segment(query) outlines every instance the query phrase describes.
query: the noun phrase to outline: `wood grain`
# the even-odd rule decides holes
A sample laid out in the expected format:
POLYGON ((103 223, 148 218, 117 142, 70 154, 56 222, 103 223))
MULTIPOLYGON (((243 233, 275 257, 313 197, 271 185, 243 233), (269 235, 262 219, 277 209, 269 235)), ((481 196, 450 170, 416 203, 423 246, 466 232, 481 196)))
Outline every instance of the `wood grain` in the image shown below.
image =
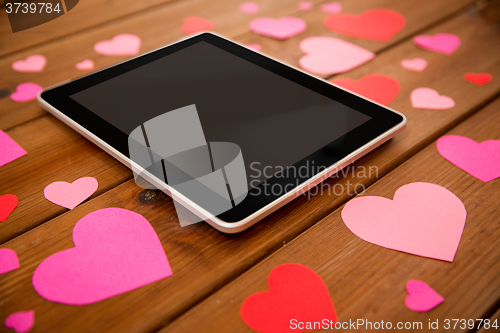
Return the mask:
MULTIPOLYGON (((261 43, 266 53, 275 54, 275 50, 281 50, 277 57, 294 65, 301 55, 298 46, 298 41, 310 34, 335 35, 322 26, 322 22, 326 14, 317 10, 309 13, 297 11, 296 2, 265 1, 261 3, 261 10, 259 15, 277 17, 289 15, 304 16, 309 25, 308 31, 287 41, 279 41, 264 37, 254 36, 248 29, 248 24, 254 16, 238 12, 237 7, 242 1, 190 0, 180 2, 174 2, 150 11, 145 11, 110 24, 102 25, 90 30, 68 36, 0 59, 0 75, 2 82, 0 89, 7 88, 14 91, 17 85, 23 82, 33 82, 46 87, 87 73, 76 69, 74 64, 85 59, 90 59, 94 61, 97 69, 106 67, 129 58, 123 56, 109 57, 96 54, 93 50, 93 45, 100 40, 109 39, 119 33, 133 33, 142 38, 141 52, 149 51, 184 37, 180 30, 183 18, 191 15, 205 17, 215 23, 215 31, 246 43, 261 43), (16 73, 10 67, 13 61, 25 58, 32 54, 44 54, 48 60, 47 66, 42 73, 16 73), (244 33, 248 34, 239 38, 244 33)), ((354 41, 375 51, 381 51, 396 42, 430 25, 447 17, 473 1, 469 0, 457 0, 442 2, 428 0, 424 2, 415 0, 402 2, 397 0, 353 0, 346 4, 348 10, 358 13, 368 8, 376 7, 393 8, 401 10, 408 20, 407 26, 389 43, 359 41, 354 41), (413 10, 415 6, 430 9, 421 12, 413 10)), ((4 130, 46 113, 34 102, 16 103, 4 97, 0 102, 0 129, 4 130)), ((319 0, 315 3, 327 2, 319 0)))
MULTIPOLYGON (((239 235, 224 235, 202 223, 183 228, 179 227, 171 200, 159 192, 143 192, 131 180, 72 210, 3 244, 16 251, 21 261, 21 268, 3 276, 0 286, 0 321, 11 312, 32 308, 37 312, 37 322, 32 331, 85 331, 90 327, 95 331, 117 331, 139 332, 155 330, 167 324, 191 307, 291 240, 349 199, 349 195, 345 192, 338 196, 333 193, 299 198, 249 230, 239 235), (125 294, 88 306, 78 307, 55 304, 41 299, 31 287, 31 273, 43 259, 56 252, 72 247, 71 232, 76 221, 88 213, 105 207, 122 207, 142 214, 150 221, 160 238, 173 269, 173 276, 125 294)), ((465 13, 426 32, 431 33, 446 31, 459 35, 464 43, 453 56, 437 55, 417 49, 409 41, 383 53, 373 61, 350 73, 354 77, 363 73, 396 73, 400 70, 401 95, 390 105, 406 114, 409 120, 408 130, 356 163, 355 167, 378 167, 378 175, 363 177, 358 173, 328 180, 326 184, 341 184, 343 188, 360 184, 368 186, 403 162, 455 124, 459 122, 500 91, 500 84, 497 79, 482 87, 476 87, 460 78, 462 73, 469 70, 471 64, 480 64, 495 77, 500 75, 497 57, 500 37, 495 25, 487 22, 474 13, 465 13), (447 111, 417 110, 410 108, 408 93, 422 82, 456 99, 457 106, 447 111), (434 63, 434 69, 420 74, 408 73, 399 67, 399 59, 423 51, 434 63)), ((368 264, 375 265, 377 257, 368 264)))
MULTIPOLYGON (((459 328, 448 330, 444 329, 445 319, 466 319, 487 318, 500 302, 500 232, 498 214, 498 205, 500 201, 500 178, 486 183, 482 182, 453 165, 440 156, 434 142, 369 188, 364 195, 380 196, 392 199, 395 191, 403 185, 414 182, 427 182, 440 185, 451 191, 463 201, 467 211, 467 220, 454 263, 421 257, 383 248, 362 240, 349 231, 342 221, 340 208, 262 262, 185 314, 162 332, 251 332, 239 316, 240 306, 247 297, 255 292, 267 290, 267 277, 273 268, 284 263, 300 263, 312 269, 322 277, 328 288, 340 321, 347 322, 362 319, 374 322, 422 322, 424 328, 404 331, 428 331, 428 321, 439 320, 439 332, 465 332, 469 330, 459 328), (404 306, 406 282, 412 279, 423 280, 445 298, 444 303, 427 313, 412 312, 404 306)), ((466 136, 479 142, 492 139, 500 140, 500 98, 447 133, 466 136)), ((363 327, 361 331, 375 331, 363 327)))
POLYGON ((0 57, 59 38, 98 26, 104 24, 108 24, 112 21, 122 18, 128 15, 136 15, 140 12, 148 9, 153 10, 157 10, 158 6, 174 0, 133 1, 129 0, 114 1, 82 0, 75 7, 64 15, 54 20, 33 28, 15 33, 13 34, 6 11, 0 11, 0 57))
POLYGON ((28 154, 2 167, 0 171, 0 182, 1 186, 0 195, 7 194, 15 194, 19 200, 19 205, 4 223, 0 223, 0 244, 50 219, 67 211, 67 209, 53 204, 44 198, 43 190, 46 186, 55 181, 61 181, 72 182, 79 178, 89 176, 96 178, 99 183, 99 189, 92 195, 92 199, 132 177, 131 171, 102 150, 50 115, 46 115, 42 117, 15 128, 7 132, 28 154))

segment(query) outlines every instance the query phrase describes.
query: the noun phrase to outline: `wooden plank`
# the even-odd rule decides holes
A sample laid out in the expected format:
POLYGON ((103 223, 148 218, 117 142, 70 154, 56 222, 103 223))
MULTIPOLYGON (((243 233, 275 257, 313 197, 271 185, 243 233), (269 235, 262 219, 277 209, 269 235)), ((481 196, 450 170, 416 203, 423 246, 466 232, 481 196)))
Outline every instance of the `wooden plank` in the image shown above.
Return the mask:
MULTIPOLYGON (((93 51, 93 45, 100 40, 109 39, 120 33, 133 33, 142 38, 141 52, 154 49, 183 37, 180 28, 183 18, 190 15, 202 16, 211 20, 216 26, 215 31, 232 38, 248 43, 258 42, 263 44, 264 51, 275 55, 277 50, 281 50, 277 57, 294 65, 301 55, 297 45, 299 40, 311 34, 334 35, 323 27, 322 22, 326 14, 316 9, 313 13, 297 12, 296 2, 267 1, 261 3, 261 11, 259 15, 277 17, 289 15, 304 16, 310 26, 305 33, 287 41, 278 41, 264 37, 248 38, 254 34, 248 33, 248 24, 255 16, 239 13, 236 8, 242 1, 236 0, 222 2, 214 0, 191 0, 189 1, 175 2, 152 11, 148 11, 108 24, 17 53, 0 59, 0 76, 2 80, 2 88, 14 90, 17 85, 23 82, 34 82, 46 87, 68 79, 74 78, 83 74, 74 67, 76 63, 84 59, 93 59, 97 69, 105 67, 126 59, 128 57, 108 57, 97 54, 93 51), (44 54, 49 61, 43 73, 15 73, 10 67, 12 62, 22 59, 32 54, 44 54), (236 38, 244 33, 248 35, 236 38)), ((395 0, 372 0, 368 3, 362 0, 355 0, 346 4, 348 11, 359 12, 372 7, 394 8, 399 10, 408 18, 408 24, 391 43, 383 43, 360 41, 355 41, 375 51, 379 51, 427 26, 448 16, 472 2, 472 0, 457 0, 442 2, 427 0, 423 3, 415 0, 402 2, 395 0), (415 6, 429 9, 420 14, 420 11, 414 10, 415 6)), ((34 101, 23 103, 15 103, 8 98, 0 99, 0 129, 4 130, 45 113, 34 101)), ((326 0, 316 2, 328 2, 326 0)))
MULTIPOLYGON (((4 283, 0 287, 3 305, 0 309, 0 321, 7 316, 6 308, 11 312, 30 308, 35 309, 37 316, 36 331, 87 331, 89 326, 96 331, 119 331, 138 332, 154 330, 166 324, 289 241, 334 210, 349 198, 347 191, 338 196, 333 193, 299 198, 246 232, 236 235, 224 235, 204 224, 180 228, 171 201, 164 195, 140 195, 142 190, 129 181, 91 201, 4 244, 18 252, 22 267, 2 277, 4 283), (42 300, 31 287, 31 273, 43 259, 52 254, 72 246, 71 233, 75 222, 87 213, 106 207, 121 207, 140 213, 149 220, 159 235, 174 272, 173 276, 136 290, 89 306, 79 307, 56 304, 42 300)), ((408 130, 359 161, 355 167, 377 166, 379 174, 365 177, 357 173, 326 181, 331 185, 340 184, 344 187, 360 184, 367 186, 393 169, 500 91, 500 81, 496 80, 482 87, 476 87, 461 79, 462 72, 470 70, 470 64, 476 64, 496 77, 500 74, 500 66, 490 59, 497 59, 500 36, 495 25, 474 14, 464 14, 427 32, 449 31, 461 36, 463 44, 454 56, 435 56, 426 53, 436 64, 420 78, 423 82, 435 82, 432 87, 449 94, 457 101, 457 106, 447 111, 416 110, 409 107, 408 92, 420 83, 419 78, 399 68, 399 60, 415 52, 410 42, 405 42, 351 73, 358 76, 360 72, 381 73, 401 71, 400 78, 404 98, 399 98, 392 103, 393 107, 404 112, 409 118, 408 130)))
POLYGON ((45 199, 43 195, 43 189, 49 184, 55 181, 62 181, 71 182, 82 177, 91 176, 97 179, 99 183, 99 189, 92 195, 92 199, 132 177, 132 172, 105 152, 50 115, 46 115, 33 121, 14 128, 7 132, 17 143, 27 151, 26 155, 1 167, 0 172, 1 195, 6 194, 15 194, 19 200, 19 205, 4 223, 0 223, 0 244, 50 219, 67 211, 67 209, 56 205, 45 199))
POLYGON ((138 12, 146 10, 157 10, 158 6, 172 1, 169 0, 135 1, 131 0, 125 1, 112 1, 86 0, 80 2, 71 10, 64 15, 42 25, 37 26, 30 29, 14 33, 12 31, 7 14, 2 3, 0 14, 0 57, 59 38, 103 24, 109 24, 110 21, 115 20, 131 15, 136 15, 138 12))
MULTIPOLYGON (((347 322, 361 319, 372 322, 391 322, 394 328, 398 322, 423 322, 423 331, 429 331, 427 323, 439 320, 439 329, 434 332, 467 332, 470 328, 459 323, 455 329, 453 319, 488 319, 492 307, 497 306, 500 300, 500 232, 498 216, 498 203, 500 196, 499 179, 484 183, 451 164, 439 155, 434 142, 366 190, 365 195, 381 196, 392 199, 395 191, 403 185, 414 182, 426 182, 438 184, 450 190, 462 200, 467 210, 467 221, 455 259, 453 263, 421 257, 383 248, 364 241, 350 232, 342 221, 340 208, 259 264, 188 312, 164 330, 168 332, 251 332, 239 316, 240 306, 247 297, 255 292, 267 290, 267 277, 273 268, 284 263, 299 263, 311 268, 322 277, 328 288, 340 321, 347 322), (413 312, 404 306, 406 282, 412 279, 422 280, 427 283, 445 298, 445 302, 426 314, 413 312), (451 329, 445 329, 446 319, 450 319, 451 329)), ((500 139, 500 99, 497 100, 453 129, 448 134, 464 135, 480 142, 491 139, 500 139)), ((373 331, 363 326, 360 331, 373 331)))

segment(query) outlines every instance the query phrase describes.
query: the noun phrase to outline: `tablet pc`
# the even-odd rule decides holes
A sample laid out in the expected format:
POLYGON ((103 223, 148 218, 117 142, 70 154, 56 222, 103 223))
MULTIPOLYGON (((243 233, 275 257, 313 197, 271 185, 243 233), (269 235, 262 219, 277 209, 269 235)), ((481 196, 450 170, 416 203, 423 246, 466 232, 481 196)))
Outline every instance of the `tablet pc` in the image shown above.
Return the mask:
POLYGON ((198 217, 219 230, 228 233, 240 232, 337 172, 404 129, 407 120, 401 113, 345 90, 319 78, 211 32, 204 32, 163 47, 94 73, 44 90, 37 96, 41 106, 132 169, 138 175, 168 194, 198 217))

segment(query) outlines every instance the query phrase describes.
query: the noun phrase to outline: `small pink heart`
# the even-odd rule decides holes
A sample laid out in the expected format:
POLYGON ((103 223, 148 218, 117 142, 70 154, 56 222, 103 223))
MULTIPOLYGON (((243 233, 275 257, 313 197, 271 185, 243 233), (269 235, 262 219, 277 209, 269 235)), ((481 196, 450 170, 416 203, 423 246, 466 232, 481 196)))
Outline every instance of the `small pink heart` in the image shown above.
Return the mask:
POLYGON ((186 17, 183 21, 183 23, 181 27, 181 31, 185 34, 191 34, 210 30, 214 29, 215 25, 214 23, 202 17, 186 17))
POLYGON ((460 242, 466 219, 467 213, 461 200, 450 191, 436 184, 418 182, 408 184, 401 187, 395 192, 393 200, 384 197, 372 196, 364 196, 355 198, 346 203, 341 213, 342 218, 349 230, 365 241, 384 247, 416 255, 448 261, 453 261, 460 242))
POLYGON ((313 2, 305 1, 299 1, 297 5, 298 9, 304 11, 308 11, 312 9, 314 5, 314 3, 313 2))
POLYGON ((74 181, 73 183, 69 183, 62 181, 53 182, 44 188, 44 195, 46 199, 60 206, 70 209, 72 209, 90 197, 98 188, 98 183, 96 179, 92 177, 84 177, 74 181))
POLYGON ((421 48, 446 54, 450 55, 460 46, 461 42, 460 38, 454 34, 446 33, 438 33, 432 36, 426 35, 419 35, 414 37, 413 40, 414 43, 421 48))
POLYGON ((406 288, 409 295, 405 299, 405 303, 408 308, 413 311, 418 312, 426 312, 431 310, 446 300, 445 299, 424 282, 417 280, 411 280, 407 282, 406 288))
POLYGON ((365 49, 338 38, 330 37, 309 37, 301 41, 300 48, 306 55, 300 58, 299 63, 301 67, 310 72, 317 74, 328 75, 345 72, 361 65, 375 57, 375 54, 365 49))
POLYGON ((100 54, 110 56, 131 55, 135 55, 139 53, 140 48, 141 44, 141 40, 138 36, 131 34, 120 34, 115 36, 110 40, 105 40, 99 42, 94 45, 94 51, 100 54))
POLYGON ((263 17, 265 18, 259 18, 253 19, 250 23, 250 30, 258 34, 278 39, 286 39, 297 35, 301 33, 306 30, 307 26, 306 22, 300 18, 292 17, 285 17, 278 19, 263 17))
POLYGON ((441 156, 450 162, 483 182, 487 182, 500 177, 500 140, 489 140, 479 143, 467 137, 456 135, 447 135, 438 139, 437 144, 437 149, 441 156))
POLYGON ((253 2, 246 2, 242 4, 239 7, 240 12, 248 14, 255 14, 259 12, 259 7, 257 3, 253 2))
POLYGON ((23 312, 17 312, 10 315, 6 318, 5 323, 5 327, 14 329, 18 333, 24 333, 29 331, 34 325, 35 315, 34 311, 25 311, 23 312))
POLYGON ((73 230, 73 240, 75 247, 53 254, 40 263, 33 273, 32 282, 35 291, 44 298, 50 301, 66 304, 77 305, 82 305, 94 303, 141 287, 172 275, 172 271, 162 245, 155 231, 149 222, 140 214, 120 208, 106 208, 89 213, 77 222, 73 230))
POLYGON ((421 58, 415 58, 413 59, 406 59, 401 61, 400 63, 401 67, 405 68, 406 69, 418 72, 421 72, 427 67, 428 63, 425 59, 421 58))
POLYGON ((341 12, 342 10, 342 4, 338 2, 334 1, 335 2, 332 2, 324 4, 321 5, 321 11, 327 13, 336 14, 341 12))
POLYGON ((18 102, 24 102, 32 100, 36 98, 38 93, 44 89, 39 85, 34 83, 26 82, 27 83, 22 83, 17 86, 16 88, 16 92, 15 92, 10 96, 11 100, 18 102))
POLYGON ((410 97, 411 97, 412 107, 422 109, 427 109, 442 110, 449 109, 455 106, 455 103, 453 99, 447 96, 441 95, 435 90, 430 88, 423 87, 421 88, 417 88, 413 90, 410 97))
POLYGON ((19 60, 12 63, 12 67, 15 71, 22 72, 40 72, 45 68, 47 61, 45 56, 41 55, 32 55, 27 57, 27 58, 23 60, 19 60))
POLYGON ((245 45, 249 48, 255 51, 259 52, 261 49, 261 45, 259 44, 247 44, 249 45, 245 45))
POLYGON ((0 167, 15 160, 20 157, 28 153, 21 147, 11 138, 4 132, 0 130, 0 167))
POLYGON ((0 248, 0 274, 6 273, 19 268, 19 263, 17 255, 15 251, 11 249, 5 248, 0 248))
POLYGON ((77 63, 75 66, 78 70, 92 70, 94 67, 94 63, 92 60, 88 59, 82 61, 77 63))

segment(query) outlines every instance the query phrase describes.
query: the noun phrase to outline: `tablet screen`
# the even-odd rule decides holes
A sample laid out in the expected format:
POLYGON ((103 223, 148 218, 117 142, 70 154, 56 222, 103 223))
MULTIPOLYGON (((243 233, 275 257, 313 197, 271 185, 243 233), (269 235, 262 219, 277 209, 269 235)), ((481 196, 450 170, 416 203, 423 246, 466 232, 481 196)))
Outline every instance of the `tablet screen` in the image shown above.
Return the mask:
POLYGON ((157 116, 192 104, 196 105, 204 134, 207 142, 229 142, 237 144, 241 149, 247 172, 249 188, 253 188, 283 169, 292 165, 371 119, 371 117, 301 85, 204 41, 195 44, 71 95, 71 98, 127 135, 140 125, 157 116))

